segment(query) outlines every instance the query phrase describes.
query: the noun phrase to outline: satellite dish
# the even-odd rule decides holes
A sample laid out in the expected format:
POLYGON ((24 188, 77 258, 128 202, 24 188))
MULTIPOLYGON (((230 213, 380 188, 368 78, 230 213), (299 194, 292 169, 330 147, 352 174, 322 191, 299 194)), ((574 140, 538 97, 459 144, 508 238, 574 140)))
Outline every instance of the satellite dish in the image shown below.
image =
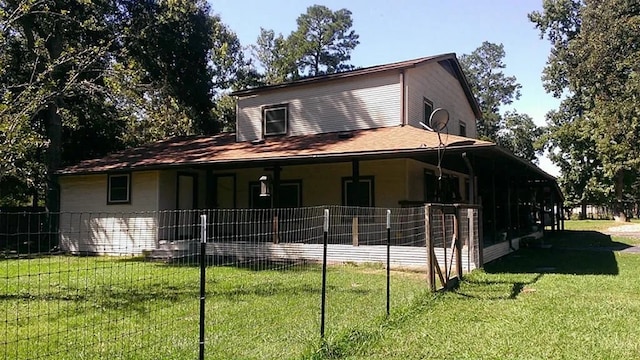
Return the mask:
POLYGON ((431 114, 429 120, 429 127, 438 133, 445 129, 448 123, 449 119, 449 114, 447 110, 442 108, 436 108, 431 114))

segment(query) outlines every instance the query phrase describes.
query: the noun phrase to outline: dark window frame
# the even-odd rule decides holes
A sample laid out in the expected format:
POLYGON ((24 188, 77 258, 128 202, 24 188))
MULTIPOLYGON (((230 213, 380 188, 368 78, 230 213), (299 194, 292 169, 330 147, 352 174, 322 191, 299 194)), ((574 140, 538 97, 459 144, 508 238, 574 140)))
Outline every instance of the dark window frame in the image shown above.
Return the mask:
POLYGON ((280 104, 265 106, 262 109, 262 128, 263 136, 267 137, 272 136, 284 135, 288 134, 288 130, 289 116, 288 104, 280 104), (267 132, 267 113, 270 111, 274 111, 276 110, 284 110, 284 114, 283 125, 284 130, 281 132, 267 132))
POLYGON ((131 204, 132 186, 132 175, 129 171, 124 173, 115 173, 107 174, 107 205, 114 205, 131 204), (113 191, 112 180, 114 178, 119 178, 122 177, 126 177, 126 199, 113 199, 112 196, 113 191))
POLYGON ((434 110, 434 106, 433 102, 425 97, 423 97, 423 117, 423 121, 426 125, 431 126, 430 122, 429 124, 430 117, 434 110), (431 107, 429 112, 427 112, 427 106, 431 107))
POLYGON ((467 137, 466 127, 466 123, 462 121, 459 121, 459 135, 465 137, 467 137))
POLYGON ((439 181, 435 171, 428 169, 424 169, 424 203, 456 203, 463 200, 459 182, 460 177, 454 174, 444 173, 439 181))
MULTIPOLYGON (((359 183, 369 183, 369 205, 359 205, 366 207, 375 207, 375 176, 359 176, 359 183)), ((341 183, 342 185, 342 205, 345 206, 357 206, 348 204, 347 183, 353 183, 353 177, 342 177, 341 183)))

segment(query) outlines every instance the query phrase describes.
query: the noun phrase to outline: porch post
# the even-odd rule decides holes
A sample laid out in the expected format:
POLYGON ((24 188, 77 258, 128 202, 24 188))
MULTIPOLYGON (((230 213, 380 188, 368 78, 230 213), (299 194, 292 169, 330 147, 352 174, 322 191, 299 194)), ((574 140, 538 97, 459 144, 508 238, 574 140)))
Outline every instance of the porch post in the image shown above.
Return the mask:
POLYGON ((521 216, 520 209, 521 205, 520 192, 520 178, 517 178, 519 179, 515 182, 516 202, 516 229, 519 235, 521 234, 521 216))
POLYGON ((353 160, 352 163, 352 180, 354 191, 352 195, 355 200, 355 206, 361 206, 360 199, 360 184, 359 186, 360 181, 359 160, 353 160))
POLYGON ((512 229, 513 228, 512 223, 512 209, 511 205, 512 195, 512 182, 510 177, 508 177, 507 180, 507 207, 506 205, 507 213, 507 236, 509 240, 510 245, 511 243, 511 239, 513 238, 512 229))
POLYGON ((537 199, 539 207, 539 216, 541 224, 541 228, 544 234, 544 185, 538 183, 537 190, 537 199))
POLYGON ((279 194, 282 168, 278 165, 274 165, 272 169, 273 173, 273 182, 271 198, 272 202, 271 204, 273 209, 274 208, 280 208, 279 194))
POLYGON ((495 170, 495 160, 492 159, 492 173, 491 177, 492 189, 492 210, 492 237, 493 237, 492 241, 495 242, 497 234, 496 215, 496 201, 495 170))
MULTIPOLYGON (((360 199, 360 181, 359 160, 355 159, 356 160, 352 160, 352 177, 353 191, 352 198, 354 198, 355 202, 352 206, 361 206, 360 199)), ((357 214, 353 217, 352 228, 352 242, 353 246, 359 246, 359 220, 357 214)), ((348 193, 345 188, 347 199, 348 202, 348 193)))
MULTIPOLYGON (((556 206, 556 202, 555 198, 554 193, 553 191, 550 192, 551 212, 551 231, 554 232, 556 231, 556 209, 555 211, 556 206)), ((552 190, 551 187, 550 190, 552 190)))
POLYGON ((279 165, 273 165, 273 181, 271 201, 271 207, 273 212, 272 221, 273 243, 275 244, 279 243, 279 222, 277 210, 280 206, 279 195, 280 186, 281 168, 279 165))

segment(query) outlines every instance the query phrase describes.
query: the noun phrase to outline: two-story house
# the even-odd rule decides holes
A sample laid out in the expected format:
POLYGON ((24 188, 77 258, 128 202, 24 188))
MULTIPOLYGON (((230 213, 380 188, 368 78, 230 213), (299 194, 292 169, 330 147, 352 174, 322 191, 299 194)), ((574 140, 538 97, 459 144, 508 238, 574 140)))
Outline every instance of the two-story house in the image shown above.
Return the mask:
MULTIPOLYGON (((483 224, 488 242, 500 241, 531 231, 532 220, 544 218, 543 210, 551 211, 553 227, 559 225, 555 215, 560 212, 561 198, 554 178, 530 163, 518 158, 490 142, 478 140, 476 134, 476 120, 482 116, 455 54, 445 54, 309 78, 276 85, 238 91, 232 94, 237 100, 236 133, 170 139, 70 166, 59 172, 61 211, 71 213, 138 213, 178 209, 286 207, 300 207, 326 205, 349 205, 369 207, 398 207, 432 203, 480 203, 484 208, 483 224), (423 128, 436 108, 445 109, 449 115, 447 126, 439 133, 423 128), (269 186, 270 196, 264 196, 264 183, 269 186)), ((91 248, 91 241, 70 237, 64 244, 70 250, 91 248)), ((160 235, 151 231, 135 240, 151 248, 160 235)), ((128 221, 146 226, 156 220, 133 215, 128 221)))

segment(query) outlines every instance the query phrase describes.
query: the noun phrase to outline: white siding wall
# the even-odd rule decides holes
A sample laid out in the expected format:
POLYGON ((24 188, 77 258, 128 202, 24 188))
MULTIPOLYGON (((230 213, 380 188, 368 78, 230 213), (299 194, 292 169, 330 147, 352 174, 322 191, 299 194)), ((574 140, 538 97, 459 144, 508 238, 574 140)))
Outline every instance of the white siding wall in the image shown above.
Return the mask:
POLYGON ((146 249, 155 248, 157 233, 157 219, 155 211, 158 210, 159 195, 158 186, 159 173, 155 171, 131 173, 131 204, 107 205, 107 174, 76 176, 65 176, 60 178, 61 202, 60 233, 60 243, 63 250, 76 253, 81 252, 104 254, 137 254, 146 249))
POLYGON ((407 100, 407 118, 410 125, 421 128, 419 122, 424 120, 423 98, 426 98, 433 102, 433 108, 444 108, 450 113, 450 120, 448 128, 450 134, 459 135, 459 122, 463 121, 466 125, 466 136, 470 138, 477 138, 475 116, 459 81, 438 63, 427 63, 407 70, 405 83, 407 100))
POLYGON ((289 121, 288 135, 292 136, 401 125, 401 87, 398 72, 392 72, 359 77, 276 90, 238 99, 237 130, 238 141, 250 141, 260 138, 262 133, 262 106, 288 103, 289 121))

